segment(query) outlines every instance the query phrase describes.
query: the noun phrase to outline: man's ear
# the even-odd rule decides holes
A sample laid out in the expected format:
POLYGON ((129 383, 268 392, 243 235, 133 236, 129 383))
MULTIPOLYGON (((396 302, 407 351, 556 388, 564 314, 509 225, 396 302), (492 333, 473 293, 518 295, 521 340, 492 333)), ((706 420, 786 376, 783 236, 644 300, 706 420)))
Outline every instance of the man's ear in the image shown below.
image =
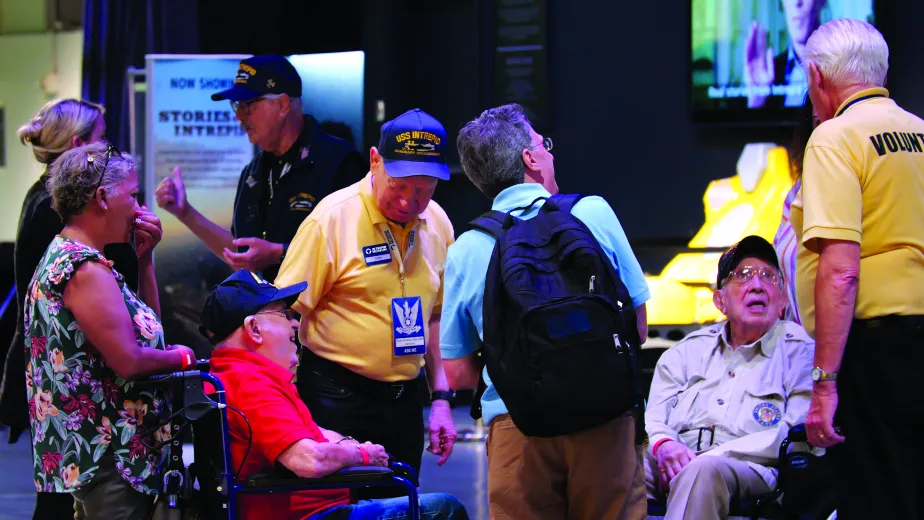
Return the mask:
POLYGON ((244 327, 248 341, 256 346, 261 346, 264 340, 259 322, 255 316, 249 316, 245 319, 244 327))
POLYGON ((814 83, 819 89, 823 89, 824 85, 825 79, 823 75, 815 62, 809 62, 808 67, 808 79, 810 83, 814 83))
POLYGON ((282 94, 279 98, 279 112, 281 117, 285 117, 291 110, 292 106, 292 101, 288 94, 282 94))
POLYGON ((532 151, 528 148, 524 148, 521 154, 521 158, 527 169, 531 171, 537 172, 541 169, 535 156, 532 151))
POLYGON ((724 292, 720 289, 716 289, 713 294, 713 299, 714 303, 717 308, 723 315, 726 314, 726 306, 724 300, 724 292))

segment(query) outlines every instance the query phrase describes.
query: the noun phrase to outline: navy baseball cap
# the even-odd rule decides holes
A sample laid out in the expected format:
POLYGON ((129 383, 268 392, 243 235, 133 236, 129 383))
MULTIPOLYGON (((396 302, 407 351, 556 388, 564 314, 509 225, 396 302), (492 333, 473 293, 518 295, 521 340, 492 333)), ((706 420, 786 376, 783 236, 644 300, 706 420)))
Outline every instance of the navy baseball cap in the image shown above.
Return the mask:
POLYGON ((724 252, 720 258, 719 263, 717 281, 717 288, 722 288, 722 283, 744 258, 751 257, 761 259, 772 265, 778 270, 780 270, 778 259, 776 252, 772 245, 765 238, 755 235, 751 235, 744 238, 724 252))
POLYGON ((285 57, 278 55, 262 55, 241 60, 232 88, 210 95, 213 101, 227 100, 234 101, 244 101, 252 99, 268 94, 286 94, 293 98, 300 98, 302 94, 302 84, 301 79, 293 65, 285 57))
POLYGON ((417 107, 384 124, 381 129, 378 151, 384 161, 388 175, 397 178, 416 176, 428 176, 447 181, 450 175, 446 157, 447 136, 443 124, 417 107))
POLYGON ((282 301, 289 307, 307 287, 307 281, 282 288, 278 288, 248 271, 243 269, 236 272, 214 288, 208 297, 202 312, 199 331, 214 345, 225 339, 244 324, 245 319, 272 303, 282 301))

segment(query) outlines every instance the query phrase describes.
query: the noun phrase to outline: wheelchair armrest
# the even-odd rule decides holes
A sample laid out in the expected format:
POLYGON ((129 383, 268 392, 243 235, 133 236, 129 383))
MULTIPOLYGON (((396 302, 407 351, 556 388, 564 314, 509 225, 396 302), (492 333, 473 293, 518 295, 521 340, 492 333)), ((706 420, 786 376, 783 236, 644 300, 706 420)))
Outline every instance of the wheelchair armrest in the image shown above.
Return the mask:
POLYGON ((340 484, 346 485, 355 484, 385 482, 392 482, 395 473, 389 468, 377 466, 357 466, 342 469, 330 475, 318 478, 299 478, 289 471, 285 474, 278 472, 254 475, 244 483, 244 487, 252 488, 259 487, 303 487, 307 489, 316 486, 326 486, 340 484))
POLYGON ((406 479, 416 487, 419 487, 419 477, 416 471, 409 465, 403 462, 397 461, 393 455, 389 454, 388 455, 390 462, 389 467, 394 473, 395 475, 406 479))

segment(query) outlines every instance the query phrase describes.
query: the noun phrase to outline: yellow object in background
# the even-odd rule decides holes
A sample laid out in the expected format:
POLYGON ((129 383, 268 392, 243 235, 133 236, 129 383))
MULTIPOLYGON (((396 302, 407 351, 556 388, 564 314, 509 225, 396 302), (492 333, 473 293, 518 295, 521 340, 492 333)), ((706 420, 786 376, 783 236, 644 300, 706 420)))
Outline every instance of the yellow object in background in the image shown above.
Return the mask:
POLYGON ((649 339, 645 346, 666 346, 681 340, 687 333, 725 318, 715 306, 712 299, 720 253, 747 235, 759 235, 772 242, 780 222, 783 202, 792 184, 789 155, 786 148, 766 143, 747 144, 737 162, 737 176, 711 181, 704 195, 705 223, 688 244, 689 251, 677 255, 665 267, 660 275, 646 277, 652 297, 647 303, 649 339))

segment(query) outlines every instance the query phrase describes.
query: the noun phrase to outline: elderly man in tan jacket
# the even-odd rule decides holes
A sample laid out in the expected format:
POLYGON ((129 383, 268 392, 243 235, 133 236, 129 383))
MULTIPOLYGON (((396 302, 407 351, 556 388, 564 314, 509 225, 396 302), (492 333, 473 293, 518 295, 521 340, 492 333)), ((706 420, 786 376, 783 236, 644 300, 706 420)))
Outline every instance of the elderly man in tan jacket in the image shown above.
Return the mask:
POLYGON ((692 333, 662 355, 655 371, 645 417, 650 446, 646 459, 646 482, 650 499, 667 497, 666 519, 727 519, 731 499, 759 497, 775 488, 777 471, 774 467, 780 446, 790 427, 805 420, 812 392, 811 370, 815 344, 800 325, 780 319, 787 305, 777 257, 771 245, 761 237, 750 235, 724 253, 720 259, 714 302, 728 320, 692 333))

